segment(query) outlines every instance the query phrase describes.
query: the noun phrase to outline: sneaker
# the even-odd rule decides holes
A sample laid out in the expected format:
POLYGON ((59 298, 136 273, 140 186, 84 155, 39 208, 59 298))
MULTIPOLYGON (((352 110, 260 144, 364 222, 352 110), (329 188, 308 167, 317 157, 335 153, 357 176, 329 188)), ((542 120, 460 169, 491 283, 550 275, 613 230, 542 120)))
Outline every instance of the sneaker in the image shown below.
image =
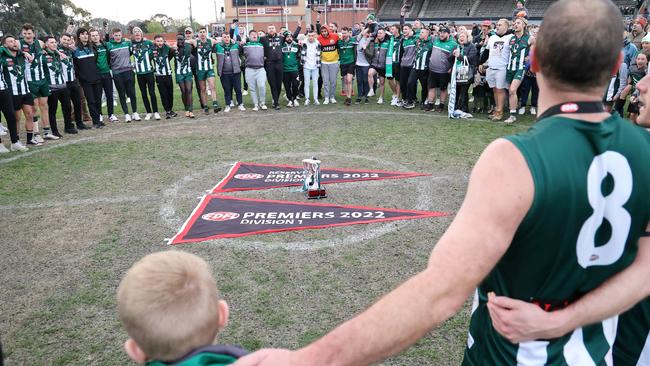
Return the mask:
POLYGON ((243 90, 242 93, 242 95, 247 96, 249 94, 247 90, 243 90))
POLYGON ((525 113, 525 107, 522 107, 518 109, 518 114, 520 115, 524 115, 525 113))
POLYGON ((76 128, 79 130, 83 130, 92 129, 83 123, 79 123, 76 128))
POLYGON ((6 148, 4 144, 0 143, 0 154, 9 153, 10 151, 10 150, 6 148))
POLYGON ((208 115, 210 112, 209 113, 209 109, 206 105, 203 109, 204 114, 208 115))
POLYGON ((130 115, 128 114, 126 114, 124 118, 124 120, 126 123, 130 123, 132 120, 130 115))
POLYGON ((361 99, 359 98, 358 97, 355 101, 355 105, 356 103, 357 105, 361 103, 361 99))
POLYGON ((97 129, 102 129, 104 125, 100 123, 95 123, 97 124, 93 124, 93 127, 97 129))
POLYGON ((159 113, 157 112, 155 112, 154 115, 154 119, 157 120, 161 120, 161 117, 159 113))
POLYGON ((234 101, 231 101, 229 105, 231 108, 235 106, 234 101))
POLYGON ((48 140, 57 140, 60 138, 51 132, 47 132, 45 133, 44 134, 44 138, 48 140))
POLYGON ((179 113, 177 113, 174 111, 170 111, 170 115, 172 118, 180 116, 177 114, 179 113))
POLYGON ((246 109, 244 105, 242 104, 240 105, 239 105, 238 109, 241 111, 246 111, 246 109))
POLYGON ((336 104, 337 103, 335 98, 331 98, 330 101, 331 104, 336 104))
POLYGON ((134 121, 141 121, 140 114, 139 116, 138 112, 134 112, 132 116, 134 121))
POLYGON ((171 114, 168 110, 168 112, 166 112, 165 117, 165 119, 171 119, 172 117, 171 118, 171 114))
POLYGON ((0 136, 4 136, 7 135, 7 131, 8 131, 6 127, 4 127, 1 123, 0 126, 0 136))
POLYGON ((30 139, 27 143, 29 145, 36 146, 40 146, 43 144, 39 142, 35 139, 33 137, 31 141, 30 139))
POLYGON ((10 150, 13 151, 19 151, 24 152, 30 150, 19 141, 15 142, 17 143, 12 143, 10 146, 10 150))
POLYGON ((348 106, 352 104, 352 99, 348 97, 345 100, 344 104, 348 106))
POLYGON ((424 109, 422 109, 426 112, 429 112, 433 110, 434 108, 433 104, 432 104, 429 103, 424 105, 424 109))
POLYGON ((296 107, 300 106, 300 102, 299 104, 298 100, 294 100, 293 102, 293 106, 296 107))
POLYGON ((400 107, 402 107, 404 103, 402 100, 398 100, 395 105, 395 106, 400 107))
POLYGON ((379 97, 377 101, 377 104, 383 104, 383 98, 381 97, 379 97))
POLYGON ((320 105, 320 103, 318 99, 314 99, 314 105, 320 105))
POLYGON ((44 143, 44 139, 43 138, 40 134, 35 133, 33 139, 40 144, 42 144, 44 143))
POLYGON ((370 90, 367 95, 367 97, 371 97, 375 95, 375 93, 373 89, 370 89, 370 90))
POLYGON ((290 108, 293 107, 293 101, 289 101, 286 106, 286 107, 290 108))
POLYGON ((368 97, 367 96, 364 100, 364 104, 369 104, 369 102, 370 102, 368 97))
POLYGON ((255 111, 259 111, 259 106, 256 104, 255 104, 252 110, 255 111))
POLYGON ((511 114, 504 122, 504 123, 509 125, 515 123, 517 121, 517 117, 515 115, 511 114))
POLYGON ((231 108, 230 105, 226 105, 225 109, 224 107, 224 112, 226 113, 230 112, 231 108))
POLYGON ((414 103, 405 103, 404 105, 403 103, 403 108, 406 109, 414 109, 415 107, 414 103))
POLYGON ((64 129, 64 132, 67 134, 78 134, 78 130, 74 127, 68 127, 64 129))
POLYGON ((324 105, 328 105, 330 102, 331 101, 327 98, 325 98, 322 104, 324 105))
POLYGON ((273 107, 275 110, 279 110, 281 109, 279 105, 280 104, 274 104, 273 107))
POLYGON ((394 95, 393 95, 391 99, 391 101, 390 105, 393 106, 397 106, 398 101, 398 97, 394 95))
POLYGON ((191 112, 188 112, 188 116, 190 119, 194 119, 195 118, 195 114, 194 116, 193 112, 189 111, 191 112))
POLYGON ((261 104, 260 107, 261 110, 266 110, 268 109, 266 105, 265 104, 261 104))
POLYGON ((113 123, 115 123, 119 121, 117 117, 113 114, 109 117, 109 121, 113 123))
POLYGON ((147 113, 144 118, 145 121, 147 121, 151 120, 152 116, 152 114, 151 113, 147 113))
POLYGON ((213 112, 216 114, 222 110, 222 108, 217 104, 213 104, 213 112))
POLYGON ((532 107, 531 105, 530 110, 530 114, 536 116, 537 114, 537 112, 536 107, 532 107))
POLYGON ((190 112, 188 111, 185 112, 185 117, 189 118, 190 116, 190 112))
POLYGON ((308 99, 306 99, 304 103, 305 106, 308 106, 310 104, 310 100, 308 99))

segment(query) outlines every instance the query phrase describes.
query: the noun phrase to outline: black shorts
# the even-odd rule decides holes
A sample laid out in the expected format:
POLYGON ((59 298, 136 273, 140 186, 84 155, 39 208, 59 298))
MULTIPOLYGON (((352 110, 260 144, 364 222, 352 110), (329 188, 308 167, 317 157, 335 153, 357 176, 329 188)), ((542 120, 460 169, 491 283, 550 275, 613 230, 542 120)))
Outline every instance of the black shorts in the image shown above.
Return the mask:
POLYGON ((355 64, 353 63, 349 64, 341 64, 340 66, 341 76, 345 76, 347 74, 354 75, 355 73, 355 64))
POLYGON ((385 68, 381 68, 371 67, 373 69, 377 72, 378 76, 382 78, 385 78, 386 72, 385 68))
POLYGON ((438 88, 443 91, 447 90, 449 82, 451 81, 451 75, 447 73, 441 73, 429 72, 428 81, 428 88, 438 88))
POLYGON ((388 79, 390 80, 393 79, 397 81, 400 81, 400 64, 398 63, 393 63, 392 67, 392 71, 393 77, 389 77, 388 79))
POLYGON ((26 93, 28 94, 18 95, 19 96, 13 95, 12 98, 13 102, 14 110, 17 111, 21 110, 23 105, 28 105, 33 106, 34 104, 34 99, 32 94, 30 93, 26 93))

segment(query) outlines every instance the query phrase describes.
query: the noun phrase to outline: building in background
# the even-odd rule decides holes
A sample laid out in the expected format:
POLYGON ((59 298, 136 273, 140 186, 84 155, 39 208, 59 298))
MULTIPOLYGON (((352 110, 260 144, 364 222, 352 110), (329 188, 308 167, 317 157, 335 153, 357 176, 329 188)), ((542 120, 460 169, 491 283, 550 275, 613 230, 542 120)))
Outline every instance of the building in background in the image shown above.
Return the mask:
POLYGON ((225 22, 228 26, 237 18, 241 24, 248 25, 248 29, 266 30, 267 25, 273 24, 277 27, 286 26, 291 30, 295 29, 297 21, 303 18, 303 25, 315 24, 317 12, 321 12, 321 23, 330 22, 337 22, 340 26, 351 25, 356 22, 364 21, 368 13, 374 12, 376 0, 273 0, 225 0, 225 22))

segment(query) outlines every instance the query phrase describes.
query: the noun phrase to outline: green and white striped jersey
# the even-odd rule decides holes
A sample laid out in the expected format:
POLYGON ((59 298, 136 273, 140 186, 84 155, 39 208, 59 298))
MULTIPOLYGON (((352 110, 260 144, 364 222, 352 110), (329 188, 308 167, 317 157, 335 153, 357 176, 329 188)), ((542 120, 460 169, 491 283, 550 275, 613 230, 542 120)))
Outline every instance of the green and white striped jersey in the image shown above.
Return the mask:
POLYGON ((155 75, 160 76, 167 76, 172 75, 172 70, 170 62, 170 59, 173 54, 173 50, 166 44, 164 44, 163 47, 154 47, 152 54, 153 54, 153 57, 155 69, 155 75))
POLYGON ((65 85, 65 81, 62 64, 60 56, 57 52, 47 52, 41 56, 45 71, 47 80, 50 86, 65 85))
POLYGON ((61 59, 64 79, 66 82, 70 82, 76 79, 73 61, 73 55, 72 50, 64 47, 59 47, 59 51, 64 53, 68 57, 65 59, 61 59))
POLYGON ((155 47, 153 42, 149 40, 143 40, 139 42, 133 41, 131 46, 133 55, 136 74, 148 74, 154 72, 153 51, 154 47, 155 47))
POLYGON ((182 49, 177 49, 175 55, 175 64, 176 68, 175 69, 176 75, 185 75, 193 73, 191 69, 190 61, 192 46, 186 43, 182 49))
POLYGON ((525 69, 525 60, 529 53, 529 34, 525 32, 521 38, 517 38, 517 36, 513 35, 510 40, 510 58, 507 70, 510 71, 519 71, 525 69))
POLYGON ((620 315, 619 320, 616 339, 613 350, 614 365, 619 366, 639 366, 650 365, 650 298, 646 298, 634 307, 626 312, 620 315))
POLYGON ((29 44, 23 40, 20 40, 20 47, 22 52, 26 52, 31 54, 35 58, 31 63, 25 60, 26 64, 26 76, 28 82, 44 80, 45 78, 45 74, 43 66, 41 60, 41 56, 43 52, 39 41, 35 40, 30 44, 29 44))
POLYGON ((414 67, 415 70, 428 70, 429 66, 429 56, 431 52, 433 45, 431 38, 427 40, 418 39, 416 43, 416 51, 414 67))
POLYGON ((13 96, 21 96, 30 93, 25 74, 25 59, 22 53, 19 51, 15 57, 7 50, 4 48, 0 48, 0 63, 2 66, 2 71, 4 75, 4 79, 9 87, 13 96))
POLYGON ((197 56, 196 54, 197 59, 198 71, 207 71, 213 69, 213 61, 212 57, 214 49, 214 45, 211 39, 207 38, 204 42, 197 38, 197 56))
MULTIPOLYGON (((4 77, 5 72, 4 69, 4 65, 1 61, 0 63, 0 91, 5 90, 7 90, 8 86, 5 80, 5 75, 4 77)), ((0 55, 2 55, 3 51, 3 47, 0 47, 0 55)))

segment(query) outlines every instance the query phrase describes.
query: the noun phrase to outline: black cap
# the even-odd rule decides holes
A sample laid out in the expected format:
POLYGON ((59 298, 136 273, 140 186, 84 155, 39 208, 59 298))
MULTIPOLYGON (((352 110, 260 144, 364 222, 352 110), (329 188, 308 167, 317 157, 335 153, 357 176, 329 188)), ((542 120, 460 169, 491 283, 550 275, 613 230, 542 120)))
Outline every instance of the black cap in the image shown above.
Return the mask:
POLYGON ((451 33, 449 28, 445 26, 444 26, 440 28, 439 31, 440 32, 442 32, 451 33))

